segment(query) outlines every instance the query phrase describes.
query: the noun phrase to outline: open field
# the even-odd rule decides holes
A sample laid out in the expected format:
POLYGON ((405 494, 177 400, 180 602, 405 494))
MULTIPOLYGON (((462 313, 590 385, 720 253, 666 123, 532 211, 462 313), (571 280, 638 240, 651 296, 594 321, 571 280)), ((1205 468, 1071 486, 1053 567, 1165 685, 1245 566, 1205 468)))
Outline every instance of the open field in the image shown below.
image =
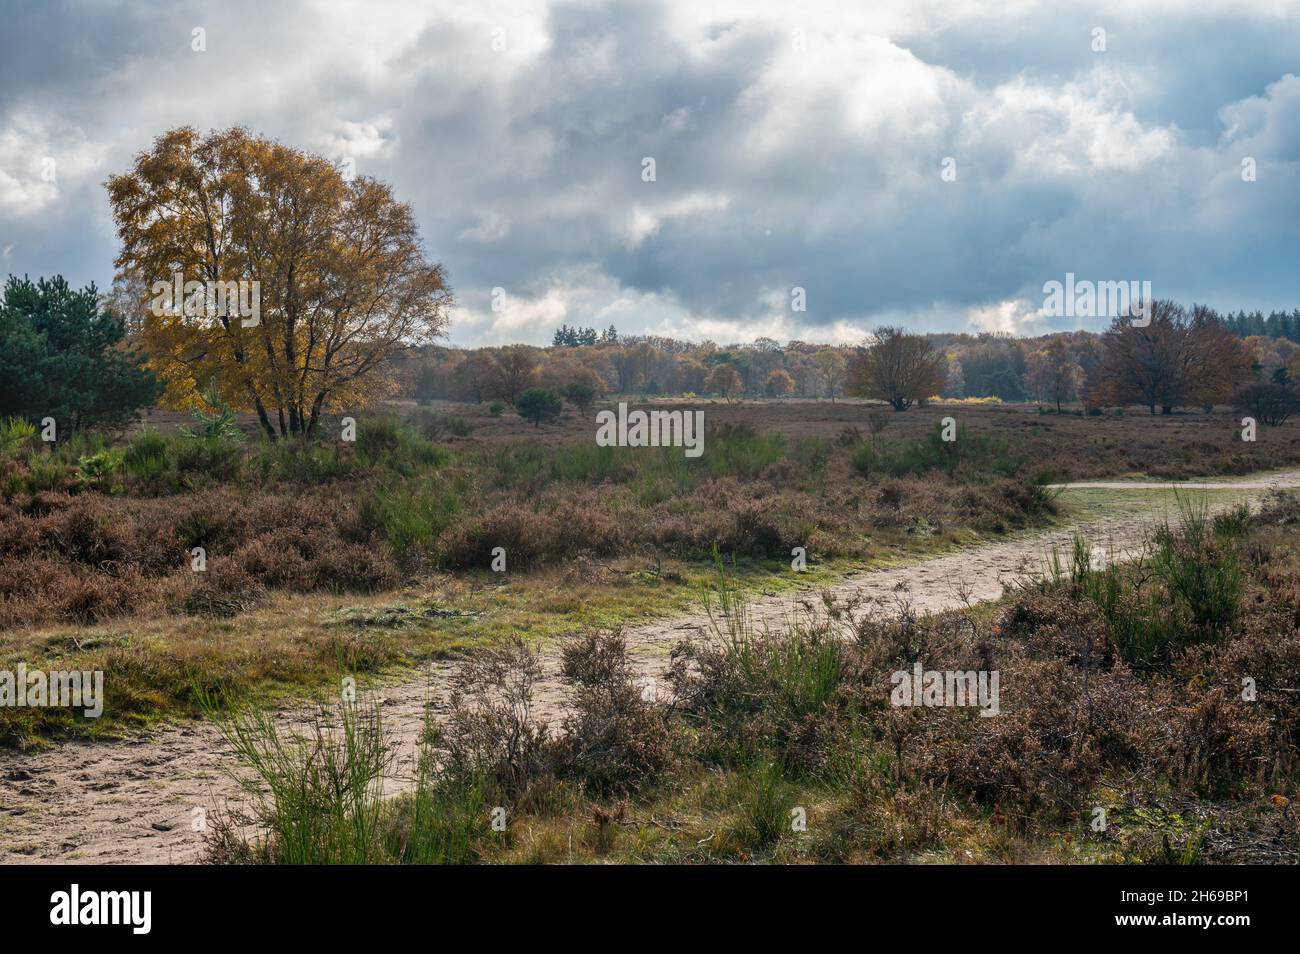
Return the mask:
MULTIPOLYGON (((90 745, 68 744, 29 755, 19 778, 9 778, 11 810, 5 826, 11 859, 137 862, 198 860, 209 846, 186 826, 193 809, 237 811, 249 801, 229 775, 239 764, 219 729, 211 725, 165 727, 156 741, 90 745), (67 830, 71 813, 77 814, 81 836, 55 844, 52 833, 67 830), (65 810, 50 800, 53 792, 68 793, 65 810)), ((1096 566, 1137 558, 1152 528, 1178 519, 1178 505, 1169 494, 1132 494, 1143 499, 1122 514, 1045 534, 1033 534, 898 568, 851 573, 844 581, 786 596, 753 597, 744 615, 753 632, 781 633, 815 620, 888 626, 902 614, 922 626, 942 627, 943 613, 993 601, 995 612, 976 611, 980 627, 1017 604, 1003 593, 1048 574, 1053 553, 1068 553, 1074 532, 1083 533, 1099 550, 1096 566)), ((726 842, 700 847, 716 824, 739 825, 719 787, 744 785, 743 769, 732 766, 722 779, 692 773, 666 790, 653 786, 641 798, 591 799, 576 791, 551 797, 548 807, 529 809, 528 835, 476 846, 486 859, 575 861, 585 857, 661 860, 752 855, 754 848, 726 842), (600 819, 605 812, 620 814, 612 835, 600 819)), ((415 672, 372 681, 362 694, 382 717, 385 743, 395 757, 384 773, 388 797, 410 792, 427 718, 444 721, 455 704, 449 700, 467 658, 455 656, 421 665, 415 672)), ((1043 831, 1024 828, 988 843, 987 819, 976 812, 938 844, 902 845, 905 854, 892 860, 1027 860, 1101 858, 1120 849, 1107 842, 1071 847, 1063 825, 1050 842, 1036 843, 1043 831), (961 845, 954 859, 942 853, 961 845)), ((683 640, 719 637, 718 605, 711 613, 698 609, 659 623, 621 626, 631 679, 670 684, 671 650, 683 640)), ((563 664, 556 640, 537 641, 539 675, 530 695, 530 720, 557 726, 572 710, 572 688, 560 677, 563 664)), ((1210 513, 1223 513, 1259 497, 1225 484, 1206 498, 1210 513)), ((372 600, 349 610, 358 622, 398 618, 405 605, 372 600)), ((311 711, 291 705, 279 707, 283 731, 314 732, 311 711)), ((301 624, 308 612, 323 608, 299 603, 281 608, 278 625, 301 624)), ((1146 805, 1134 825, 1137 837, 1148 838, 1165 830, 1149 818, 1146 805)), ((792 861, 813 849, 807 841, 783 845, 781 857, 792 861)), ((1300 471, 1274 477, 1273 487, 1300 485, 1300 471)), ((407 623, 383 623, 385 638, 400 637, 407 623)), ((246 622, 253 634, 271 621, 260 612, 246 622)), ((816 785, 808 792, 809 797, 822 800, 835 794, 816 785)))
MULTIPOLYGON (((1085 517, 1100 490, 1069 498, 1065 513, 1049 481, 1109 476, 1234 475, 1300 463, 1295 426, 1266 429, 1253 445, 1234 440, 1231 415, 1182 415, 1165 419, 1040 415, 1033 408, 939 407, 899 415, 855 403, 705 404, 709 454, 695 462, 670 449, 594 448, 590 422, 572 414, 544 430, 473 405, 405 410, 403 416, 362 419, 356 443, 269 446, 261 442, 192 441, 150 424, 116 449, 95 442, 9 455, 0 512, 0 622, 7 626, 0 653, 13 663, 35 648, 46 661, 114 670, 109 718, 84 723, 52 710, 0 710, 0 730, 11 745, 31 744, 45 731, 114 731, 170 714, 193 712, 195 687, 273 695, 332 681, 344 670, 374 671, 413 663, 513 633, 542 636, 679 611, 696 597, 715 551, 759 590, 828 581, 853 568, 877 567, 1048 525, 1081 507, 1085 517), (363 597, 399 594, 414 617, 381 638, 337 614, 363 597), (937 440, 938 420, 956 416, 963 436, 951 446, 937 440), (807 550, 807 574, 789 570, 794 547, 807 550), (490 570, 495 547, 505 549, 506 573, 490 570), (192 570, 192 549, 203 547, 205 571, 192 570), (304 621, 289 629, 275 622, 283 614, 304 621)), ((1121 490, 1104 507, 1123 508, 1121 490)))
MULTIPOLYGON (((1286 466, 1300 460, 1300 425, 1290 421, 1277 428, 1263 428, 1252 445, 1239 440, 1240 415, 1221 407, 1210 413, 1188 410, 1155 419, 1140 407, 1090 417, 1074 407, 1059 415, 1037 405, 940 402, 901 415, 878 403, 843 397, 837 401, 792 399, 727 401, 715 398, 652 398, 629 396, 621 398, 640 408, 704 408, 708 423, 719 426, 743 424, 765 433, 776 433, 793 442, 805 437, 835 442, 849 428, 868 438, 872 413, 882 420, 881 438, 922 438, 943 416, 952 416, 973 433, 1012 441, 1015 450, 1059 480, 1139 476, 1179 480, 1201 475, 1244 474, 1286 466)), ((488 401, 479 404, 433 401, 426 413, 462 420, 469 430, 465 435, 443 433, 450 445, 520 441, 550 445, 591 441, 594 428, 590 417, 570 408, 557 421, 538 429, 508 408, 494 417, 488 401)), ((136 427, 154 427, 165 432, 190 423, 188 414, 151 410, 136 427)), ((240 425, 251 437, 258 431, 254 417, 241 414, 240 425)), ((404 416, 421 412, 412 401, 394 405, 404 416)), ((327 433, 338 433, 337 418, 327 424, 327 433)), ((612 401, 598 404, 597 409, 614 405, 612 401)))
MULTIPOLYGON (((1199 500, 1212 516, 1259 504, 1268 490, 1296 486, 1300 450, 1287 427, 1265 430, 1257 446, 1234 441, 1230 415, 1181 415, 1165 419, 1039 415, 1032 408, 936 407, 890 417, 873 437, 867 428, 873 408, 854 403, 705 404, 711 438, 726 464, 694 469, 653 454, 592 459, 589 423, 572 417, 542 431, 473 406, 448 406, 361 421, 356 448, 325 443, 304 454, 249 443, 228 448, 225 480, 183 467, 184 445, 155 414, 160 463, 80 479, 70 460, 64 486, 36 491, 11 483, 0 560, 110 587, 137 566, 139 582, 175 566, 132 602, 61 604, 31 606, 10 589, 0 653, 6 663, 106 671, 106 718, 76 719, 65 710, 3 709, 7 744, 24 752, 0 781, 0 842, 10 860, 189 861, 261 851, 241 841, 276 825, 275 813, 233 780, 248 771, 221 728, 259 709, 309 739, 336 704, 340 678, 359 681, 361 737, 377 736, 367 705, 381 714, 385 806, 423 799, 421 744, 451 758, 425 731, 428 718, 450 733, 474 725, 454 696, 493 654, 515 652, 511 666, 537 665, 529 700, 529 733, 549 721, 549 746, 571 733, 582 696, 562 649, 582 633, 622 633, 614 681, 663 687, 660 705, 685 691, 678 644, 726 645, 729 621, 717 615, 719 590, 748 602, 748 641, 836 631, 851 644, 900 620, 949 636, 953 611, 1016 658, 1024 647, 994 637, 1027 581, 1051 576, 1052 552, 1068 556, 1076 530, 1090 540, 1093 572, 1140 557, 1153 531, 1199 500), (402 536, 378 518, 364 534, 348 522, 379 489, 408 501, 429 488, 458 501, 445 523, 402 536), (927 455, 937 418, 957 416, 970 449, 955 461, 927 455), (331 550, 342 546, 385 574, 332 578, 331 550), (185 822, 196 808, 225 820, 210 838, 194 834, 185 822), (207 543, 211 585, 188 567, 189 544, 207 543), (498 539, 518 560, 503 574, 487 568, 498 539), (808 547, 808 570, 790 569, 791 547, 808 547), (1048 481, 1125 476, 1053 490, 1048 481), (491 514, 519 514, 508 539, 491 514), (661 535, 697 506, 690 528, 661 535), (256 580, 245 603, 231 580, 256 580), (257 821, 228 827, 244 811, 257 821), (337 539, 303 543, 323 530, 337 539), (229 577, 221 561, 244 564, 229 577)), ((746 834, 744 791, 812 807, 813 827, 845 824, 846 798, 869 798, 873 823, 900 826, 886 841, 834 849, 839 860, 1135 860, 1167 833, 1186 843, 1188 818, 1232 817, 1232 839, 1210 838, 1207 858, 1233 844, 1251 860, 1285 860, 1297 847, 1277 834, 1271 795, 1291 799, 1290 742, 1276 740, 1271 771, 1231 777, 1229 788, 1173 776, 1112 806, 1127 816, 1135 844, 1077 840, 1080 799, 1112 805, 1104 791, 1127 762, 1102 761, 1062 802, 1025 804, 1004 832, 1011 789, 988 804, 978 787, 952 802, 932 803, 935 777, 878 766, 880 790, 854 795, 821 771, 788 764, 786 728, 720 760, 697 749, 704 712, 632 708, 632 723, 653 729, 654 776, 589 787, 542 756, 534 783, 506 792, 477 774, 478 794, 529 818, 522 835, 466 842, 464 860, 818 860, 829 848, 825 840, 746 834)), ((1251 534, 1278 552, 1272 565, 1289 565, 1291 545, 1276 520, 1251 534)), ((20 477, 42 461, 32 457, 10 469, 20 477)), ((491 699, 493 688, 477 685, 469 698, 491 699)))

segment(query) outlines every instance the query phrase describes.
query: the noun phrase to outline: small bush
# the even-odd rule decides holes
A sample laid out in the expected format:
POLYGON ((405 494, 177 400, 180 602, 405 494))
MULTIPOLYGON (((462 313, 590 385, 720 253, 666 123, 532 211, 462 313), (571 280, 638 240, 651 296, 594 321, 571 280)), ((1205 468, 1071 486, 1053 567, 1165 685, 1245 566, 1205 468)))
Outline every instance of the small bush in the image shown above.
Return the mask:
POLYGON ((564 773, 580 780, 592 795, 604 797, 630 792, 658 779, 672 763, 671 742, 663 712, 654 702, 654 696, 635 680, 626 652, 626 644, 621 632, 604 634, 590 633, 571 638, 562 649, 562 673, 573 688, 572 704, 574 713, 565 720, 562 763, 564 773))
POLYGON ((381 861, 384 844, 382 782, 394 755, 384 739, 379 707, 341 704, 335 718, 319 714, 309 733, 284 733, 271 712, 241 708, 228 713, 208 706, 240 761, 252 771, 252 776, 234 775, 253 805, 253 820, 269 833, 265 845, 254 847, 235 833, 232 826, 218 826, 225 843, 224 857, 261 857, 276 864, 369 864, 381 861))
POLYGON ((21 417, 8 417, 0 422, 0 453, 13 454, 18 452, 29 446, 37 431, 35 425, 21 417))
POLYGON ((740 424, 734 425, 728 424, 714 430, 705 443, 706 452, 702 459, 710 472, 715 476, 730 476, 745 479, 753 479, 782 457, 785 451, 784 438, 779 434, 758 435, 751 426, 740 424))
POLYGON ((437 739, 445 754, 444 763, 448 777, 463 784, 481 778, 506 797, 521 797, 533 783, 551 772, 553 766, 548 726, 534 717, 534 688, 541 675, 540 658, 538 652, 516 637, 502 645, 486 649, 467 658, 456 673, 447 722, 437 739))
POLYGON ((220 437, 196 437, 180 443, 176 449, 176 465, 179 472, 195 477, 221 482, 233 481, 239 474, 242 461, 242 453, 239 445, 220 437))
POLYGON ((81 458, 78 468, 79 480, 89 488, 106 493, 120 492, 122 486, 118 478, 124 467, 124 453, 120 450, 106 449, 90 456, 81 458))
POLYGON ((1019 471, 1023 460, 1022 455, 1013 452, 1005 439, 991 435, 968 433, 964 426, 958 426, 954 440, 944 441, 942 425, 937 425, 924 438, 917 440, 881 440, 860 445, 853 453, 851 461, 856 470, 864 476, 880 474, 896 477, 918 475, 935 470, 972 477, 1010 477, 1019 471))
POLYGON ((401 482, 375 488, 362 498, 358 512, 359 525, 367 532, 375 534, 387 543, 400 563, 413 567, 430 562, 435 558, 437 540, 462 508, 460 493, 450 481, 431 480, 423 482, 401 482))
POLYGON ((740 775, 737 784, 739 821, 735 834, 737 842, 751 850, 760 851, 774 847, 786 831, 790 830, 791 818, 790 813, 793 801, 791 788, 775 762, 759 762, 740 775))
POLYGON ((421 435, 427 440, 434 441, 445 440, 448 436, 465 437, 471 433, 472 427, 462 416, 438 413, 430 410, 420 410, 413 419, 421 435))
POLYGON ((69 468, 60 460, 42 455, 33 455, 27 461, 27 474, 24 481, 26 492, 33 494, 39 494, 43 492, 62 491, 70 489, 74 481, 69 472, 69 468))
POLYGON ((134 477, 147 481, 155 478, 167 470, 170 465, 169 444, 163 436, 151 428, 145 428, 132 439, 125 452, 123 462, 126 471, 134 477))
POLYGON ((270 600, 265 586, 251 575, 238 563, 223 559, 209 559, 206 571, 192 573, 192 578, 181 578, 191 584, 182 597, 181 610, 188 615, 227 618, 252 610, 266 604, 270 600))

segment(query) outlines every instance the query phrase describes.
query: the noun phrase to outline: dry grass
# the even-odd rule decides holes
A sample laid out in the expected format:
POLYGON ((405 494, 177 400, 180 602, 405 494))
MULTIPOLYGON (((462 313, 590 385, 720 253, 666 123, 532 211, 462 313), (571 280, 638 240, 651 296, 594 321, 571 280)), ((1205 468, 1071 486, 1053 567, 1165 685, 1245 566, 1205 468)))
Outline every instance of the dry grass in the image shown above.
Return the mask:
MULTIPOLYGON (((888 416, 874 435, 860 403, 705 403, 710 432, 707 456, 691 465, 677 452, 595 449, 591 425, 568 412, 560 424, 537 431, 525 422, 468 404, 422 412, 407 426, 363 421, 358 444, 270 448, 254 443, 207 450, 235 469, 225 473, 187 463, 194 450, 178 438, 134 436, 119 470, 89 472, 77 460, 113 450, 94 440, 64 445, 53 455, 35 449, 0 462, 7 477, 0 506, 0 651, 5 660, 115 667, 118 696, 109 707, 127 723, 192 708, 192 683, 255 693, 293 691, 335 676, 338 652, 361 653, 375 669, 407 663, 456 646, 490 642, 514 631, 550 636, 686 607, 715 547, 736 571, 779 585, 793 546, 806 547, 813 578, 842 566, 899 560, 1050 521, 1053 503, 1036 485, 1045 469, 1062 478, 1121 473, 1233 472, 1300 461, 1290 426, 1263 430, 1258 445, 1234 444, 1228 415, 1180 415, 1167 419, 1038 415, 1030 408, 937 406, 888 416), (300 608, 349 605, 424 605, 428 593, 463 616, 382 633, 362 624, 341 646, 338 633, 295 636, 300 608), (976 444, 994 452, 933 469, 906 450, 924 445, 936 418, 951 412, 976 444), (896 449, 895 460, 927 469, 895 476, 854 465, 865 446, 896 449), (508 551, 509 584, 485 570, 497 545, 508 551), (191 547, 207 550, 207 571, 191 571, 191 547)), ((38 724, 28 711, 19 722, 9 715, 8 740, 28 740, 38 724)), ((152 424, 167 432, 168 415, 154 414, 152 424)), ((52 719, 44 728, 86 730, 52 719)))
MULTIPOLYGON (((465 670, 462 701, 431 742, 441 768, 373 819, 377 833, 365 842, 397 847, 366 860, 472 861, 519 863, 655 862, 1296 863, 1300 834, 1293 808, 1300 783, 1295 741, 1300 722, 1286 690, 1300 682, 1300 550, 1289 531, 1300 519, 1295 500, 1276 502, 1249 526, 1221 527, 1217 542, 1198 538, 1194 524, 1183 526, 1178 545, 1193 548, 1232 547, 1248 562, 1248 582, 1231 622, 1139 669, 1126 664, 1112 621, 1079 577, 1045 581, 977 613, 879 619, 852 605, 829 606, 777 631, 748 626, 744 606, 721 577, 713 638, 678 647, 672 699, 647 699, 634 691, 618 634, 590 634, 568 645, 564 675, 575 691, 576 713, 561 726, 541 724, 529 704, 535 658, 523 643, 496 650, 465 670), (919 660, 932 669, 993 669, 1001 673, 1000 715, 983 719, 972 708, 892 706, 890 673, 919 660), (456 831, 448 834, 446 816, 426 821, 437 845, 457 845, 455 858, 403 855, 420 830, 414 818, 420 804, 440 804, 456 793, 474 810, 455 816, 456 831), (1241 698, 1241 673, 1255 677, 1261 693, 1254 702, 1241 698), (494 806, 507 822, 501 831, 489 824, 494 806)), ((1124 571, 1125 590, 1149 585, 1135 566, 1124 571)), ((261 857, 277 859, 271 843, 261 857)))

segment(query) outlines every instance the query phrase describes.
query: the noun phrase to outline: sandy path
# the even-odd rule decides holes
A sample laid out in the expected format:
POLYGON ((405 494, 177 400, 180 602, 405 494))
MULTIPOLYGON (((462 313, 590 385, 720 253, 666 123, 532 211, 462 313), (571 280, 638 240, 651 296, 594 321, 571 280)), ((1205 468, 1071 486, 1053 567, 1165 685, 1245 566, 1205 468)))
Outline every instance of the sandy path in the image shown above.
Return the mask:
MULTIPOLYGON (((0 862, 131 863, 194 862, 202 853, 202 836, 190 830, 194 809, 211 810, 237 797, 237 787, 224 770, 235 762, 228 747, 212 724, 192 722, 165 727, 145 740, 96 744, 68 743, 37 753, 0 755, 0 862)), ((1063 529, 982 545, 901 568, 852 574, 830 590, 838 601, 856 600, 889 613, 904 598, 915 611, 937 611, 1001 597, 1005 585, 1040 574, 1053 546, 1068 554, 1073 532, 1082 531, 1093 543, 1098 557, 1123 559, 1138 552, 1151 525, 1166 518, 1167 495, 1139 512, 1104 517, 1063 529)), ((436 714, 445 708, 449 677, 456 660, 430 663, 417 678, 374 691, 396 751, 395 774, 409 774, 426 707, 436 714)), ((679 640, 708 627, 708 617, 702 612, 625 629, 628 645, 640 674, 654 679, 662 675, 670 648, 679 640)), ((1300 486, 1300 470, 1240 481, 1169 484, 1114 481, 1066 486, 1105 489, 1233 489, 1257 497, 1260 490, 1300 486)), ((755 624, 783 622, 817 596, 809 593, 755 599, 748 605, 755 624)), ((544 652, 545 679, 538 689, 539 714, 553 720, 562 713, 565 695, 557 677, 558 657, 553 648, 544 652)), ((285 724, 301 723, 307 709, 282 712, 285 724)), ((1241 497, 1225 494, 1211 500, 1211 507, 1234 504, 1241 497)))
POLYGON ((1245 491, 1264 491, 1295 486, 1295 472, 1282 472, 1263 476, 1212 482, 1199 482, 1119 481, 1095 481, 1048 485, 1053 488, 1065 490, 1113 489, 1134 490, 1210 490, 1229 489, 1245 491))

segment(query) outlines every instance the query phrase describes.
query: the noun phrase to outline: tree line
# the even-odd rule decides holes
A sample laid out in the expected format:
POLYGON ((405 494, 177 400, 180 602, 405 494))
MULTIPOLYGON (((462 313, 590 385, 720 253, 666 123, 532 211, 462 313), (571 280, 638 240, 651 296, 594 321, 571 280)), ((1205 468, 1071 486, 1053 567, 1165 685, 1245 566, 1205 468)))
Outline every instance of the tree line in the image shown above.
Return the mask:
POLYGON ((1280 337, 1237 336, 1228 321, 1209 308, 1164 300, 1153 302, 1145 324, 1119 317, 1102 333, 1080 331, 1020 339, 1002 334, 918 334, 894 327, 879 328, 859 346, 832 346, 762 338, 747 344, 693 343, 650 335, 544 348, 522 345, 465 349, 434 346, 395 359, 406 396, 419 400, 503 401, 514 405, 518 395, 533 385, 560 393, 575 381, 595 394, 708 395, 731 399, 749 397, 835 399, 846 395, 884 400, 899 411, 934 398, 989 398, 1009 402, 1036 402, 1059 411, 1075 403, 1088 410, 1137 404, 1164 415, 1179 407, 1203 408, 1236 400, 1245 386, 1272 388, 1284 398, 1293 380, 1300 381, 1300 346, 1280 337))
POLYGON ((355 410, 392 397, 509 403, 537 423, 556 414, 561 398, 582 409, 607 394, 838 399, 843 395, 881 399, 900 411, 937 397, 1035 401, 1060 409, 1075 402, 1087 409, 1139 404, 1158 414, 1233 401, 1271 420, 1283 420, 1295 403, 1293 382, 1300 382, 1300 312, 1221 316, 1209 308, 1155 301, 1146 324, 1117 318, 1104 333, 1070 332, 1023 339, 999 334, 921 334, 883 327, 857 345, 834 346, 766 338, 726 345, 561 325, 548 349, 523 344, 467 349, 440 346, 453 300, 444 270, 423 251, 412 209, 379 180, 346 174, 326 159, 235 128, 204 134, 184 126, 167 131, 106 186, 121 246, 111 292, 72 289, 61 279, 10 279, 0 306, 0 415, 59 419, 63 427, 124 426, 139 407, 155 404, 200 410, 213 400, 254 414, 269 439, 314 434, 324 413, 355 410), (256 288, 257 315, 213 309, 212 293, 248 283, 256 288), (181 300, 158 295, 158 287, 182 289, 181 300))

